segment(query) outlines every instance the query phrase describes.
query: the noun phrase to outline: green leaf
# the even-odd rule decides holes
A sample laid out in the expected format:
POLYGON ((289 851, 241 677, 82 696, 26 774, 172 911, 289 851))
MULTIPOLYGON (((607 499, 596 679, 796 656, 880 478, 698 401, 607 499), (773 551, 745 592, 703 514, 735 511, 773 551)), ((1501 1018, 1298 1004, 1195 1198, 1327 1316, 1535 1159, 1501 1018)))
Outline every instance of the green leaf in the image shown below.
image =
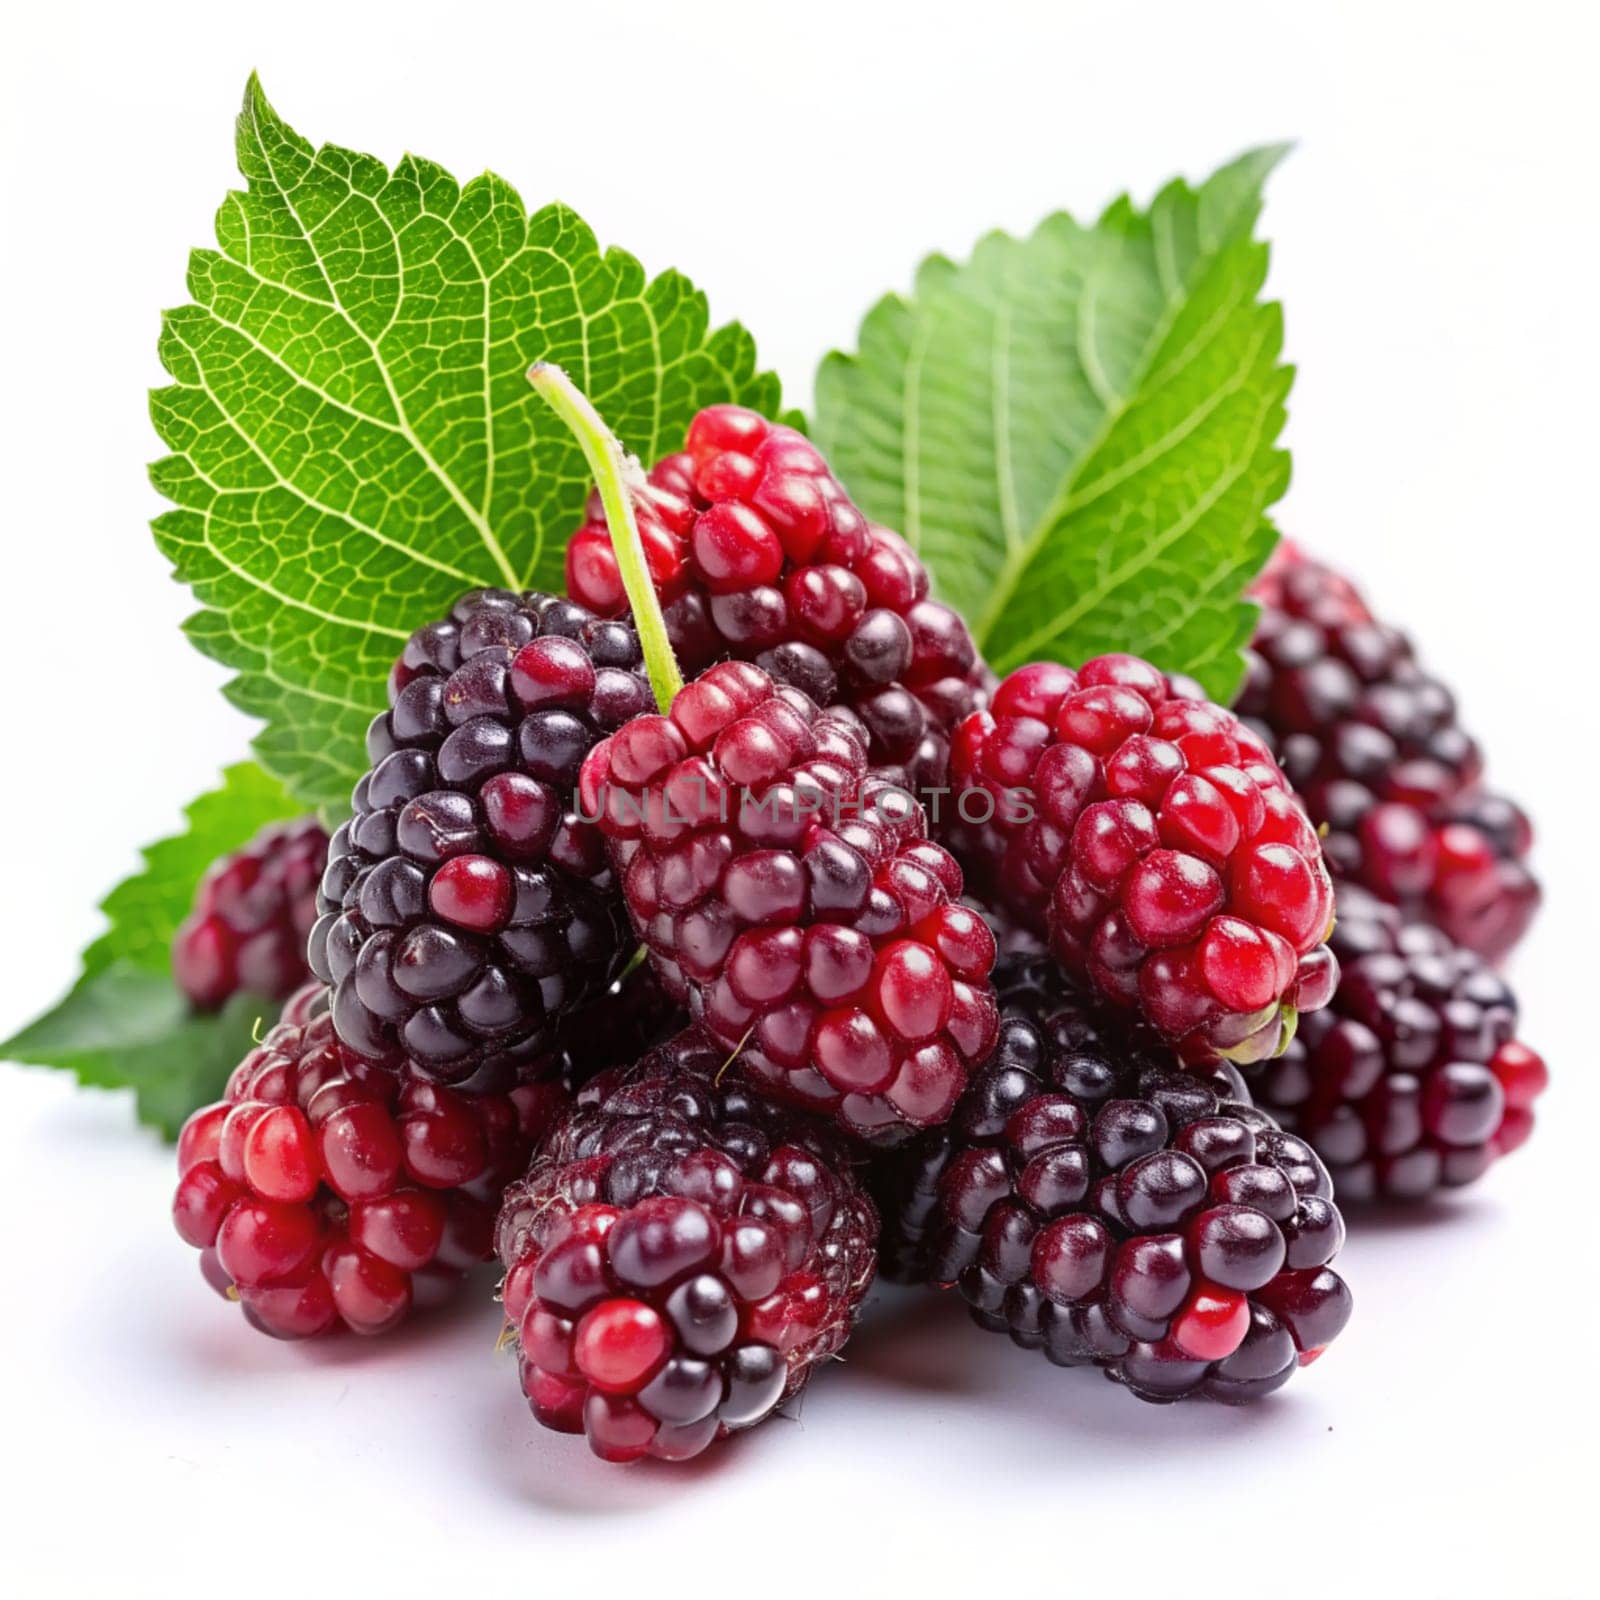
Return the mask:
POLYGON ((83 1086, 135 1089, 139 1119, 174 1139, 187 1115, 197 1107, 220 1098, 229 1074, 251 1047, 256 1028, 269 1022, 273 1007, 249 995, 236 995, 220 1014, 193 1014, 169 976, 117 961, 82 979, 57 1006, 0 1047, 0 1056, 74 1072, 83 1086))
POLYGON ((474 585, 560 588, 565 540, 580 520, 589 479, 578 443, 531 391, 523 375, 534 360, 554 360, 569 371, 631 449, 648 460, 677 448, 699 407, 731 399, 774 414, 780 402, 777 378, 756 370, 753 339, 737 324, 710 331, 705 297, 674 271, 649 280, 636 260, 617 248, 603 251, 577 214, 553 203, 530 216, 512 186, 490 173, 462 185, 436 165, 408 155, 391 171, 374 158, 330 145, 316 149, 277 116, 252 76, 238 123, 237 158, 248 188, 228 196, 216 219, 218 248, 194 251, 187 280, 192 302, 165 315, 159 353, 174 383, 152 394, 152 419, 172 454, 152 466, 153 482, 175 507, 154 522, 157 541, 205 608, 187 626, 194 644, 238 673, 226 690, 236 705, 265 722, 255 752, 306 807, 343 804, 365 765, 364 730, 383 702, 384 676, 409 633, 474 585))
POLYGON ((1199 678, 1216 698, 1232 696, 1255 611, 1242 593, 1276 541, 1264 514, 1288 486, 1288 455, 1276 448, 1293 371, 1281 364, 1281 309, 1260 299, 1269 251, 1252 237, 1264 180, 1283 153, 1282 147, 1249 152, 1196 189, 1174 181, 1142 212, 1121 198, 1090 228, 1057 213, 1026 239, 990 234, 963 265, 935 256, 921 267, 912 298, 886 297, 865 318, 856 354, 831 353, 819 369, 814 437, 868 514, 902 531, 929 564, 942 596, 965 614, 988 661, 1001 672, 1041 656, 1075 663, 1106 650, 1128 650, 1199 678))
POLYGON ((191 906, 199 877, 216 857, 239 847, 267 823, 295 816, 301 809, 277 782, 251 762, 227 768, 222 787, 201 796, 187 809, 188 829, 144 850, 144 869, 112 890, 101 905, 111 925, 84 953, 81 977, 59 1003, 0 1047, 0 1057, 73 1071, 86 1086, 136 1088, 139 1117, 173 1138, 187 1113, 219 1095, 229 1073, 250 1047, 253 1029, 276 1008, 251 996, 237 996, 220 1014, 194 1014, 170 975, 170 947, 173 936, 191 906))

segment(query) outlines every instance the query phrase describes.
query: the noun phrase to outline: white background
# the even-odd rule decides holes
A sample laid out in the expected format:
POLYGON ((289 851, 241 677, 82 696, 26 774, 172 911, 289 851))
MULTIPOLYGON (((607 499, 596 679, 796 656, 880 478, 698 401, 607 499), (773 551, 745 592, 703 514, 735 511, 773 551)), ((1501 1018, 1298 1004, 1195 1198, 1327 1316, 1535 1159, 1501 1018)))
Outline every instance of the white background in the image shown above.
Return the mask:
POLYGON ((1298 137, 1264 213, 1298 379, 1290 411, 1295 474, 1283 527, 1356 571, 1458 689, 1501 781, 1537 812, 1548 909, 1514 962, 1528 1036, 1556 1071, 1535 1144, 1471 1192, 1412 1219, 1360 1225, 1342 1260, 1358 1313, 1331 1355, 1258 1410, 1142 1407, 1091 1373, 1062 1373, 966 1326, 956 1306, 882 1294, 843 1366, 815 1383, 798 1422, 777 1422, 687 1468, 607 1468, 525 1416, 488 1296, 378 1346, 284 1347, 258 1338, 205 1287, 166 1219, 172 1160, 117 1096, 79 1093, 48 1073, 1 1068, 0 1584, 16 1595, 480 1592, 825 1595, 861 1582, 913 1592, 1392 1594, 1593 1593, 1596 1161, 1596 418, 1595 39, 1579 5, 1289 6, 586 4, 50 4, 13 7, 0 53, 0 271, 6 703, 0 771, 2 1037, 69 983, 99 896, 250 736, 174 626, 190 609, 144 531, 158 308, 182 301, 184 261, 233 178, 230 124, 249 68, 296 128, 393 159, 412 147, 465 177, 493 164, 534 204, 561 197, 654 269, 679 265, 709 291, 715 318, 744 320, 802 405, 816 360, 932 247, 962 254, 988 226, 1026 229, 1061 205, 1087 217, 1123 187, 1143 201, 1174 171, 1198 177, 1251 142, 1298 137))

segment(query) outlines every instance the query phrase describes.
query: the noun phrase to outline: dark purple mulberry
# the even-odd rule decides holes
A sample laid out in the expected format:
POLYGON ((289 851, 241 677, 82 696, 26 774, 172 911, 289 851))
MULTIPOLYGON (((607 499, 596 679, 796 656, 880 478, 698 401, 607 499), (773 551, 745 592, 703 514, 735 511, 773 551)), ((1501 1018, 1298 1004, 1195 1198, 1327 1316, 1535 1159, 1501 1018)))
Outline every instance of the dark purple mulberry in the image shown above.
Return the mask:
POLYGON ((1512 990, 1478 955, 1350 883, 1337 892, 1337 919, 1332 941, 1341 963, 1341 981, 1329 1007, 1305 1018, 1285 1055, 1248 1072, 1257 1103, 1313 1146, 1331 1171, 1341 1199, 1415 1198, 1476 1180, 1496 1158, 1521 1145, 1533 1128, 1533 1102, 1548 1082, 1543 1060, 1514 1037, 1518 1008, 1512 990))
POLYGON ((1403 633, 1376 620, 1355 587, 1344 577, 1285 543, 1252 591, 1263 606, 1238 710, 1275 751, 1315 823, 1325 827, 1324 851, 1331 870, 1444 929, 1456 942, 1497 960, 1516 944, 1537 910, 1541 891, 1524 863, 1533 839, 1529 820, 1511 801, 1482 788, 1482 752, 1460 723, 1451 691, 1423 670, 1403 633))
POLYGON ((354 790, 352 819, 334 835, 309 951, 314 972, 333 987, 333 1023, 346 1046, 370 1060, 407 1059, 440 1081, 488 1088, 515 1077, 556 1042, 561 1022, 612 983, 633 945, 599 832, 577 809, 576 786, 580 765, 595 743, 652 704, 636 635, 627 623, 601 620, 564 598, 490 590, 466 594, 445 619, 416 631, 390 677, 390 710, 374 720, 367 743, 374 766, 354 790))
POLYGON ((1146 1400, 1171 1401, 1195 1394, 1239 1404, 1270 1393, 1322 1352, 1348 1320, 1350 1293, 1329 1264, 1345 1232, 1326 1171, 1310 1147, 1252 1107, 1234 1067, 1184 1070, 1146 1036, 1134 1035, 1070 987, 1047 957, 1005 959, 995 974, 1003 1009, 999 1041, 945 1127, 925 1135, 884 1170, 885 1274, 959 1288, 977 1322, 1062 1365, 1093 1364, 1146 1400))

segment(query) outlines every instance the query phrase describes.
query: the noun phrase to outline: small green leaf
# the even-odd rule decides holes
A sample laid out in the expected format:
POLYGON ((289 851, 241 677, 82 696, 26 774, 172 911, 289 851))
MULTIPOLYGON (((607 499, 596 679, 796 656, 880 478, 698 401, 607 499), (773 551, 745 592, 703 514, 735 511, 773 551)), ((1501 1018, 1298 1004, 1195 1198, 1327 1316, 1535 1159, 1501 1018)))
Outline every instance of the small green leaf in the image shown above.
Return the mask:
POLYGON ((991 234, 964 265, 934 256, 921 267, 912 298, 886 297, 864 320, 858 354, 831 353, 818 372, 814 437, 870 515, 902 531, 929 564, 942 596, 966 615, 981 649, 1001 673, 1040 656, 1074 663, 1106 650, 1128 650, 1199 678, 1217 699, 1232 696, 1255 611, 1242 593, 1276 541, 1264 514, 1288 486, 1288 455, 1275 447, 1293 372, 1281 364, 1281 309, 1260 299, 1269 253, 1253 236, 1264 180, 1283 153, 1282 147, 1249 152, 1196 189, 1174 181, 1142 213, 1122 198, 1088 229, 1063 213, 1048 218, 1027 240, 991 234))
POLYGON ((0 1046, 0 1057, 73 1071, 86 1086, 135 1088, 140 1118, 172 1138, 188 1112, 219 1095, 229 1073, 249 1048, 256 1023, 271 1019, 275 1007, 252 996, 238 996, 219 1014, 195 1014, 171 978, 169 953, 173 936, 191 906, 199 877, 215 858, 240 846, 268 823, 292 817, 301 809, 278 783, 251 762, 227 768, 222 787, 201 796, 187 809, 188 829, 144 850, 145 869, 114 888, 101 904, 111 926, 84 953, 82 974, 63 1000, 0 1046))
POLYGON ((0 1054, 10 1059, 72 1071, 85 1087, 134 1088, 139 1118, 172 1140, 191 1111, 220 1097, 230 1072, 250 1049, 257 1025, 270 1022, 273 1007, 252 996, 236 995, 220 1014, 194 1014, 168 974, 156 973, 117 961, 83 977, 59 1004, 0 1047, 0 1054))
POLYGON ((330 145, 316 149, 278 117, 252 76, 238 124, 237 157, 248 188, 229 195, 216 217, 217 247, 192 254, 188 304, 166 314, 159 353, 174 383, 152 394, 152 419, 172 454, 152 466, 153 482, 175 507, 155 521, 156 540, 205 608, 187 626, 194 644, 235 671, 228 697, 266 724, 254 748, 305 807, 343 805, 365 766, 364 730, 383 705, 384 676, 408 635, 474 585, 560 588, 566 536, 578 525, 590 481, 579 445, 532 393, 523 374, 537 359, 560 363, 602 409, 630 448, 648 460, 679 448, 693 413, 712 401, 739 401, 773 414, 780 404, 777 378, 757 371, 753 340, 739 325, 710 330, 705 296, 674 271, 651 278, 621 249, 601 250, 589 228, 566 206, 549 205, 530 216, 511 185, 490 173, 462 185, 436 165, 408 155, 391 171, 374 158, 330 145))

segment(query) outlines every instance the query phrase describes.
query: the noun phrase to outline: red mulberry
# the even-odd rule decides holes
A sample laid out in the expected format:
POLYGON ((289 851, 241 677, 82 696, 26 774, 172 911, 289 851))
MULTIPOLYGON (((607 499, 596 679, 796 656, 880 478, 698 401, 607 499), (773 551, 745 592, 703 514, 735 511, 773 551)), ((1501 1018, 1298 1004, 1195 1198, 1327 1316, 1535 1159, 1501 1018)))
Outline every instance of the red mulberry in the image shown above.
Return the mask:
MULTIPOLYGON (((822 705, 845 704, 868 730, 874 771, 912 790, 944 783, 950 729, 981 702, 989 680, 961 616, 929 596, 929 573, 904 539, 867 521, 805 436, 741 407, 709 406, 691 422, 684 451, 658 462, 634 500, 651 579, 662 602, 675 654, 688 675, 725 656, 752 662, 822 705)), ((601 616, 621 616, 628 605, 598 494, 567 550, 568 593, 601 616)))
POLYGON ((889 1143, 948 1116, 972 1066, 992 1043, 995 1015, 988 980, 995 940, 980 915, 959 904, 961 873, 951 856, 927 839, 925 813, 903 791, 868 777, 865 746, 854 725, 745 663, 721 663, 678 692, 669 715, 639 716, 596 750, 583 770, 584 809, 601 818, 621 874, 626 904, 660 978, 755 1081, 792 1102, 833 1115, 854 1134, 889 1143))
POLYGON ((1218 1053, 1246 1061, 1276 1054, 1292 1034, 1295 1015, 1327 1003, 1337 968, 1325 944, 1332 911, 1332 890, 1315 831, 1260 738, 1233 716, 1136 657, 1109 654, 1072 670, 1049 662, 1022 667, 1001 682, 990 710, 973 713, 958 729, 952 748, 953 838, 1008 912, 1026 921, 1047 922, 1053 948, 1063 965, 1121 1005, 1136 1009, 1190 1059, 1218 1053))
POLYGON ((491 1259, 494 1212, 505 1184, 525 1168, 531 1146, 566 1099, 560 1083, 520 1086, 505 1094, 469 1096, 441 1087, 414 1070, 388 1071, 363 1062, 340 1043, 330 1023, 324 989, 312 984, 290 999, 279 1022, 235 1070, 223 1101, 193 1113, 180 1134, 174 1220, 182 1239, 202 1252, 202 1272, 261 1331, 283 1338, 306 1338, 343 1328, 374 1335, 397 1325, 414 1305, 449 1289, 469 1266, 491 1259))
POLYGON ((199 1010, 217 1010, 238 991, 281 1001, 311 976, 306 957, 306 941, 317 916, 317 891, 327 860, 328 837, 314 816, 266 826, 244 847, 213 862, 200 882, 192 911, 175 936, 172 953, 174 978, 199 1010))

